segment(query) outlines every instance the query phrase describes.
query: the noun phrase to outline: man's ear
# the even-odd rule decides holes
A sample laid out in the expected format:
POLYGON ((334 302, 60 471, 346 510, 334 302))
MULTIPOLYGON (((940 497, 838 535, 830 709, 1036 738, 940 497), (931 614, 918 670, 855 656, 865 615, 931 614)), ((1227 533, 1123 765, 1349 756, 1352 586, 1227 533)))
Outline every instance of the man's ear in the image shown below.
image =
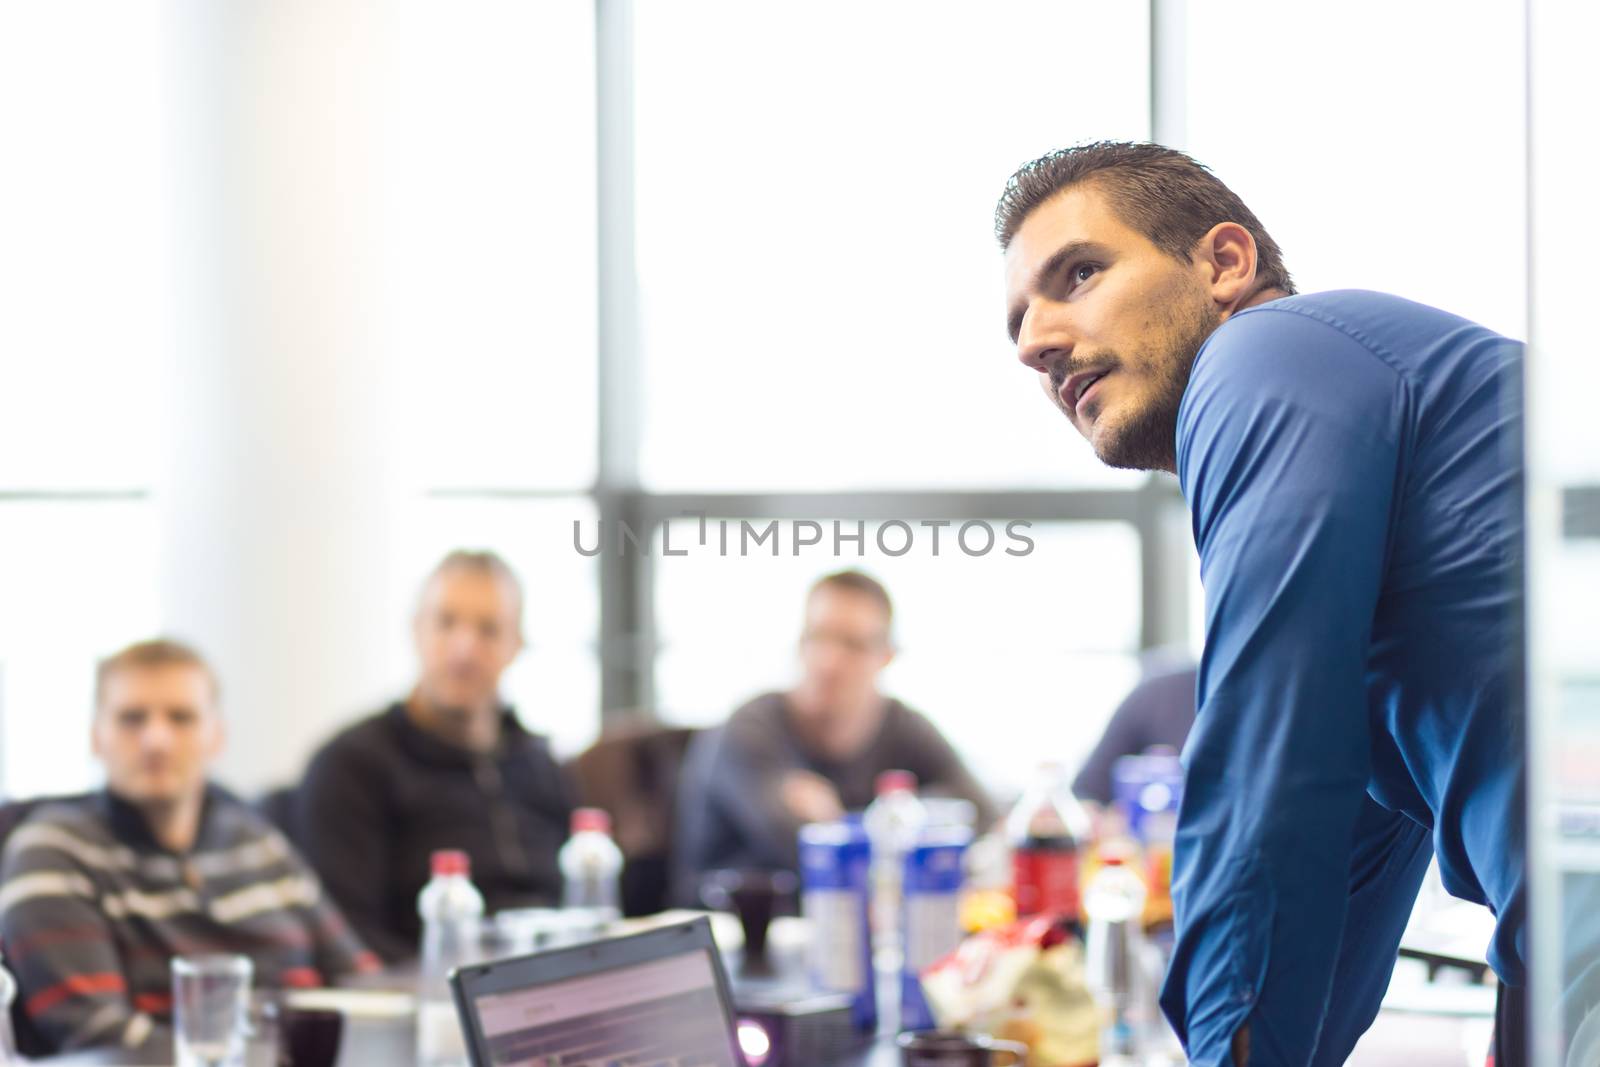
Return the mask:
POLYGON ((1232 222, 1224 222, 1216 225, 1199 241, 1192 258, 1201 273, 1201 281, 1209 288, 1212 298, 1220 307, 1229 309, 1254 291, 1258 261, 1255 240, 1244 226, 1232 222))

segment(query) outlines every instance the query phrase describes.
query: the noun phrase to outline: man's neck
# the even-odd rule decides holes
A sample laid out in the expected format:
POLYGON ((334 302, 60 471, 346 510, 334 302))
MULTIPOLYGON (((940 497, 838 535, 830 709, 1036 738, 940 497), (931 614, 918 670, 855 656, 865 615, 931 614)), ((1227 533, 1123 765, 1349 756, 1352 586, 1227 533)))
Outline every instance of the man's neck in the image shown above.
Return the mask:
POLYGON ((134 805, 143 817, 154 839, 162 848, 175 853, 183 854, 192 850, 198 838, 205 794, 201 791, 179 799, 134 805))
POLYGON ((1237 313, 1267 302, 1285 297, 1290 295, 1283 290, 1275 287, 1269 287, 1260 290, 1244 298, 1234 305, 1227 309, 1223 320, 1237 313))
POLYGON ((411 721, 423 730, 450 745, 476 753, 491 753, 499 744, 501 729, 501 715, 497 702, 471 709, 445 709, 431 703, 418 688, 413 692, 406 704, 406 712, 411 721))

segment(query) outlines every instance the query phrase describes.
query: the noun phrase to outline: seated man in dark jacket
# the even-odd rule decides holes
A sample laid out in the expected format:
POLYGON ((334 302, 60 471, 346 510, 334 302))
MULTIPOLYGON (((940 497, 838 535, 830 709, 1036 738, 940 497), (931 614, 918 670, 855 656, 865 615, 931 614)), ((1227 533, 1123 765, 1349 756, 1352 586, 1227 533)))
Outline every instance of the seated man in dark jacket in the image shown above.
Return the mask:
POLYGON ((521 651, 522 591, 511 569, 493 553, 457 551, 444 558, 424 584, 413 624, 421 675, 409 697, 337 734, 313 759, 296 801, 298 839, 327 887, 366 942, 390 963, 412 958, 419 950, 418 894, 429 879, 431 852, 457 848, 469 854, 472 877, 490 910, 557 903, 561 884, 555 857, 567 834, 571 810, 570 791, 543 738, 527 732, 497 694, 500 676, 521 651))
POLYGON ((698 875, 716 868, 798 869, 797 832, 802 823, 834 819, 873 801, 875 778, 884 770, 905 769, 916 775, 921 792, 967 799, 976 805, 979 828, 992 822, 991 801, 938 730, 924 716, 878 691, 877 678, 892 658, 890 599, 881 584, 861 572, 845 571, 820 578, 808 595, 801 646, 802 680, 793 690, 760 695, 737 710, 725 725, 696 739, 687 757, 678 804, 678 896, 691 904, 698 875))
POLYGON ((315 986, 380 966, 322 894, 318 881, 280 834, 242 802, 206 782, 207 770, 220 751, 223 735, 214 676, 196 653, 172 641, 152 641, 131 646, 101 664, 92 739, 108 780, 104 791, 84 797, 47 802, 32 811, 6 840, 0 889, 0 931, 7 966, 14 970, 31 1035, 47 1052, 96 1046, 142 1047, 161 1054, 170 1040, 173 956, 215 953, 248 955, 254 964, 253 984, 266 988, 315 986))

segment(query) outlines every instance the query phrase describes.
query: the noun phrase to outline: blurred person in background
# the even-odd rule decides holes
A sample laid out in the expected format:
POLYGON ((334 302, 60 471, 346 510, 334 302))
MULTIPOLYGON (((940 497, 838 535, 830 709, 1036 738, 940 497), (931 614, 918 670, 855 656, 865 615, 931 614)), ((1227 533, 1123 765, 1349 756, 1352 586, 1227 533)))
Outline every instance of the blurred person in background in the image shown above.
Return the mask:
POLYGON ((98 671, 91 747, 105 769, 106 787, 86 798, 46 802, 20 823, 6 842, 0 891, 0 942, 20 985, 20 999, 39 1052, 103 1046, 164 1048, 171 1039, 171 958, 179 954, 238 953, 253 959, 255 983, 268 988, 316 986, 381 966, 324 896, 317 880, 281 834, 248 806, 206 780, 225 740, 215 675, 195 651, 171 640, 135 643, 104 661, 98 671))
POLYGON ((837 819, 848 811, 862 811, 874 798, 875 778, 886 769, 905 769, 916 775, 920 792, 967 800, 977 807, 978 827, 988 826, 994 815, 989 797, 929 719, 879 690, 878 678, 893 658, 891 601, 883 585, 862 572, 847 570, 821 577, 808 591, 800 647, 801 679, 793 689, 759 695, 735 711, 726 724, 697 738, 688 752, 678 800, 678 896, 691 904, 698 875, 719 868, 798 870, 797 832, 802 824, 837 819))
MULTIPOLYGON (((1176 473, 1190 510, 1206 596, 1206 632, 1175 852, 1176 943, 1161 1002, 1195 1065, 1342 1063, 1375 1017, 1432 850, 1450 893, 1493 909, 1498 923, 1486 957, 1502 981, 1496 1029, 1497 1067, 1526 1062, 1525 763, 1518 636, 1522 610, 1519 386, 1523 345, 1459 317, 1388 295, 1354 290, 1298 296, 1278 247, 1246 205, 1201 164, 1164 146, 1105 142, 1049 153, 1013 174, 996 208, 996 234, 1004 251, 1008 333, 1046 394, 1108 466, 1176 473)), ((1357 232, 1376 255, 1397 253, 1393 234, 1357 232)))
POLYGON ((1114 803, 1113 772, 1117 760, 1124 756, 1142 754, 1152 749, 1168 750, 1175 755, 1181 751, 1195 720, 1195 691, 1199 669, 1191 665, 1158 667, 1141 680, 1127 695, 1115 710, 1100 738, 1073 781, 1072 791, 1081 800, 1105 807, 1114 803))
POLYGON ((454 551, 441 560, 423 583, 412 624, 420 675, 408 696, 335 736, 314 756, 294 802, 298 840, 326 885, 363 938, 389 963, 406 960, 418 954, 421 928, 416 899, 429 878, 432 852, 457 848, 469 854, 472 878, 490 910, 558 904, 562 887, 556 856, 566 837, 572 807, 571 790, 545 739, 526 730, 499 694, 500 677, 522 651, 523 592, 519 580, 501 557, 489 552, 454 551))

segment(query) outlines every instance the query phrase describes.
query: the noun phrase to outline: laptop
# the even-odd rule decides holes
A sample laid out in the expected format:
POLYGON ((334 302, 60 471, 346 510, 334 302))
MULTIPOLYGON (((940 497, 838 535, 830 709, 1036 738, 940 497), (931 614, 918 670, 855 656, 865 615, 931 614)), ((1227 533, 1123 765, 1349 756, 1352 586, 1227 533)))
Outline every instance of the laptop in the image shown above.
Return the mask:
POLYGON ((642 932, 459 968, 450 978, 472 1067, 742 1067, 727 979, 706 918, 642 932))

